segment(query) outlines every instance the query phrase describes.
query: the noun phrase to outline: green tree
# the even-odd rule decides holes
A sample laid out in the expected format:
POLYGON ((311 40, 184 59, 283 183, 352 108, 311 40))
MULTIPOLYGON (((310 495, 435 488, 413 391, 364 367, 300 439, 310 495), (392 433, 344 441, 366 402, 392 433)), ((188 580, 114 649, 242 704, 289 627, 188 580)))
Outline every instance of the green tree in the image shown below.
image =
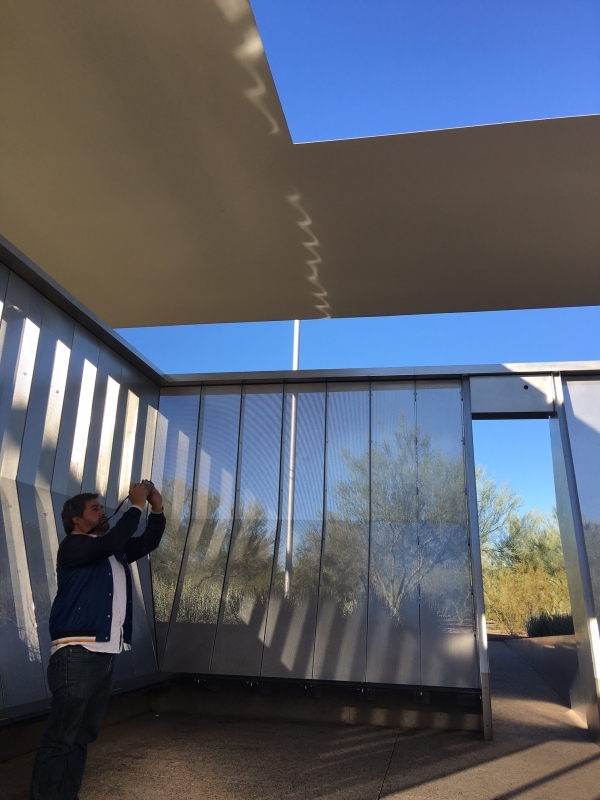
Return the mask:
POLYGON ((480 466, 477 471, 478 487, 478 510, 482 548, 482 556, 486 613, 490 629, 513 635, 526 635, 528 620, 543 615, 552 616, 570 614, 570 606, 566 576, 556 513, 549 516, 535 509, 519 516, 517 512, 523 503, 506 482, 499 487, 480 466))

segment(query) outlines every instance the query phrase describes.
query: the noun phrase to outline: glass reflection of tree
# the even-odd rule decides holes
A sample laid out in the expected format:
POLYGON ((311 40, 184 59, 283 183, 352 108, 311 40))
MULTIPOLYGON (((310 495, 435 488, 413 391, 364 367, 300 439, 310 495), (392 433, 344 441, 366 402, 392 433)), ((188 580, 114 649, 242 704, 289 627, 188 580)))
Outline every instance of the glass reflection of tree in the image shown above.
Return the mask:
POLYGON ((173 601, 190 519, 192 488, 181 478, 165 478, 161 487, 167 523, 165 531, 159 547, 151 556, 156 621, 161 622, 168 622, 173 601))
POLYGON ((230 539, 233 510, 230 506, 226 512, 222 507, 219 495, 209 490, 201 489, 197 507, 202 509, 203 518, 194 520, 190 529, 188 554, 184 582, 179 602, 177 622, 209 623, 213 625, 217 622, 230 539))
POLYGON ((267 519, 264 508, 260 502, 252 501, 240 507, 232 553, 223 621, 227 624, 248 624, 251 615, 257 604, 266 604, 270 586, 276 523, 267 519))
MULTIPOLYGON (((287 602, 294 604, 316 593, 320 566, 321 592, 333 598, 344 615, 352 613, 365 598, 368 584, 369 506, 371 510, 370 596, 398 623, 402 622, 404 605, 423 580, 435 572, 435 580, 429 581, 427 602, 440 619, 470 620, 463 458, 461 454, 453 458, 433 446, 432 438, 402 418, 393 435, 377 435, 370 451, 354 457, 347 449, 341 454, 346 476, 328 489, 330 500, 326 520, 326 543, 322 553, 322 527, 320 521, 295 521, 293 590, 287 602)), ((231 509, 222 510, 218 495, 210 492, 202 505, 206 518, 192 522, 188 560, 178 613, 178 621, 215 624, 218 614, 232 528, 231 509)), ((246 623, 256 605, 266 603, 270 588, 275 530, 275 521, 267 519, 263 505, 254 501, 239 509, 233 548, 223 621, 230 624, 246 623)), ((189 520, 185 517, 170 524, 153 564, 159 619, 168 619, 189 520)), ((274 590, 284 592, 285 561, 278 558, 274 576, 274 590)))
MULTIPOLYGON (((452 457, 433 447, 432 437, 407 424, 404 418, 391 436, 380 435, 372 445, 370 459, 368 451, 355 458, 348 450, 341 453, 347 477, 330 488, 331 502, 327 516, 326 537, 322 567, 322 591, 335 598, 338 606, 346 614, 352 612, 363 599, 367 590, 367 560, 369 505, 370 500, 372 524, 370 564, 371 591, 392 617, 400 623, 405 601, 423 579, 444 565, 454 577, 453 564, 463 562, 466 551, 464 481, 463 456, 452 457), (418 538, 420 559, 417 551, 418 538)), ((451 581, 443 580, 428 598, 440 614, 446 617, 452 607, 453 615, 464 616, 465 594, 464 580, 454 589, 451 581)), ((315 531, 297 557, 295 568, 298 572, 304 560, 315 561, 321 540, 315 531)))

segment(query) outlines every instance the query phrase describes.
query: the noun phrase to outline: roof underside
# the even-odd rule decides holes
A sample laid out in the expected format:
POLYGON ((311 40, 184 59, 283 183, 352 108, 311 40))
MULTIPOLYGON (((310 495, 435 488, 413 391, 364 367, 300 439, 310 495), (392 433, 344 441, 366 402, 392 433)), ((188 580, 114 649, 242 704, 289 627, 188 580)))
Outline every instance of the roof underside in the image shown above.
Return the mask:
POLYGON ((0 32, 0 161, 0 232, 101 318, 114 327, 277 319, 366 316, 600 304, 600 115, 300 145, 293 145, 247 0, 128 0, 105 0, 101 3, 45 3, 22 0, 2 5, 0 32))

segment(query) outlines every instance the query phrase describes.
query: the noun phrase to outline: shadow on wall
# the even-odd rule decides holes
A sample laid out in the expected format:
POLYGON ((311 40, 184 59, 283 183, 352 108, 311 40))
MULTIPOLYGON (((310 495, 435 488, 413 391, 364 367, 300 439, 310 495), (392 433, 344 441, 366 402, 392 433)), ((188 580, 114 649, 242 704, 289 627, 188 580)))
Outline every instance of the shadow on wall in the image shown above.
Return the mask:
POLYGON ((461 398, 459 385, 406 383, 358 384, 348 389, 315 385, 283 393, 283 387, 212 387, 204 396, 162 397, 153 480, 163 486, 171 525, 152 562, 158 630, 166 645, 162 669, 198 673, 474 687, 478 685, 474 643, 466 510, 461 398), (294 482, 289 483, 291 430, 295 430, 294 482), (192 486, 194 446, 200 406, 195 491, 192 486), (292 526, 287 520, 288 492, 294 490, 292 526), (292 429, 292 408, 297 408, 292 429))
MULTIPOLYGON (((98 492, 105 506, 114 508, 133 477, 137 479, 150 471, 159 389, 10 270, 0 264, 0 709, 0 716, 10 717, 46 707, 49 695, 44 669, 50 654, 48 619, 56 588, 55 560, 59 541, 63 534, 60 514, 65 498, 82 491, 98 492)), ((135 653, 127 653, 118 659, 117 678, 125 680, 156 673, 150 579, 147 559, 133 568, 135 653)))

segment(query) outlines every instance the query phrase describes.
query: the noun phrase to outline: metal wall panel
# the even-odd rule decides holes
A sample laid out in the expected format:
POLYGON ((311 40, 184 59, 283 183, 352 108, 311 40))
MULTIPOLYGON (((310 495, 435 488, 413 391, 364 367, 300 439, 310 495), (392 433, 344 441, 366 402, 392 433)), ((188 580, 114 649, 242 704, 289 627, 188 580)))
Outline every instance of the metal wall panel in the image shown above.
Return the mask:
MULTIPOLYGON (((461 390, 459 382, 382 382, 373 383, 313 385, 276 386, 246 385, 240 402, 240 386, 206 387, 202 394, 192 521, 187 535, 187 510, 172 544, 153 559, 157 602, 167 581, 169 594, 158 623, 164 627, 174 593, 162 669, 218 674, 477 688, 479 681, 472 601, 461 390)), ((170 391, 161 398, 154 466, 156 481, 173 472, 183 407, 170 391)))
POLYGON ((598 700, 597 640, 597 621, 593 599, 593 594, 578 498, 563 398, 559 387, 557 402, 558 418, 550 420, 550 428, 558 518, 576 640, 579 671, 575 685, 572 689, 572 707, 586 723, 597 739, 600 735, 600 712, 598 700))
POLYGON ((288 388, 285 397, 285 423, 281 493, 281 524, 276 546, 275 564, 270 594, 261 675, 288 678, 312 678, 323 523, 326 391, 324 385, 301 385, 288 388))
POLYGON ((31 577, 37 577, 39 571, 32 558, 32 576, 28 562, 16 479, 39 337, 44 301, 28 284, 12 274, 10 275, 0 326, 1 351, 0 356, 0 501, 2 512, 0 527, 0 543, 2 566, 0 581, 1 612, 0 617, 0 670, 3 680, 4 699, 7 706, 30 703, 45 697, 46 692, 35 613, 31 577))
MULTIPOLYGON (((56 589, 55 559, 62 528, 60 514, 64 500, 82 488, 107 493, 113 465, 115 490, 130 480, 133 472, 143 467, 150 473, 159 390, 22 280, 0 264, 0 486, 0 704, 11 715, 45 704, 49 695, 45 680, 45 668, 50 652, 48 617, 56 589), (125 386, 121 417, 114 398, 121 397, 120 382, 125 386), (119 385, 118 394, 111 382, 119 385)), ((153 639, 153 616, 148 559, 131 566, 134 591, 134 650, 118 659, 117 676, 132 677, 154 673, 157 668, 153 639)))
POLYGON ((558 420, 551 425, 551 429, 557 491, 557 507, 578 651, 579 669, 578 681, 574 689, 573 706, 587 723, 593 735, 600 741, 600 637, 598 627, 598 609, 600 605, 600 503, 598 499, 598 487, 600 479, 600 379, 570 379, 563 384, 556 376, 558 420))
POLYGON ((260 675, 268 597, 272 574, 274 550, 279 514, 279 492, 281 468, 282 404, 282 385, 246 387, 243 397, 238 487, 233 531, 211 667, 211 672, 234 675, 260 675))
POLYGON ((10 275, 0 326, 0 476, 14 480, 17 474, 22 440, 33 375, 44 304, 44 299, 27 284, 15 275, 10 275))
POLYGON ((540 415, 552 414, 554 410, 554 396, 552 376, 522 376, 509 374, 500 376, 473 377, 470 382, 471 386, 472 415, 540 415))
POLYGON ((196 477, 192 518, 170 624, 163 669, 168 670, 172 668, 191 672, 208 673, 210 668, 233 525, 239 442, 241 399, 241 386, 209 387, 202 394, 196 465, 196 477))
POLYGON ((418 537, 416 400, 414 381, 398 383, 373 383, 372 390, 371 448, 371 516, 367 674, 368 682, 420 684, 419 573, 418 537))
POLYGON ((164 502, 167 527, 160 546, 151 557, 157 642, 159 657, 161 659, 190 521, 193 490, 193 481, 200 401, 199 389, 181 394, 164 393, 160 399, 156 431, 156 442, 152 473, 152 480, 161 490, 164 502))
POLYGON ((478 688, 479 680, 472 601, 463 430, 462 398, 460 384, 417 382, 417 463, 418 485, 420 577, 421 677, 423 685, 471 688, 478 688))
POLYGON ((0 668, 6 707, 27 704, 46 697, 45 679, 37 631, 32 590, 25 546, 19 500, 15 481, 0 477, 0 668))
POLYGON ((59 544, 50 490, 18 482, 17 486, 26 552, 31 584, 37 630, 43 664, 46 664, 50 656, 51 643, 48 625, 52 602, 56 593, 56 557, 59 544))
POLYGON ((51 488, 56 495, 67 498, 80 492, 88 440, 88 435, 95 390, 97 367, 100 349, 98 341, 79 326, 75 326, 58 439, 51 488))
POLYGON ((596 610, 600 609, 600 418, 600 379, 570 379, 565 382, 564 397, 574 467, 591 579, 596 610))
MULTIPOLYGON (((142 479, 150 478, 152 473, 152 462, 159 398, 159 388, 143 376, 132 370, 133 374, 132 390, 139 399, 138 417, 135 437, 130 480, 136 482, 142 479)), ((135 562, 136 579, 139 583, 139 592, 138 599, 144 610, 149 641, 152 646, 155 669, 157 668, 157 657, 151 571, 149 556, 135 562)), ((136 672, 138 669, 138 662, 137 655, 134 648, 134 656, 136 660, 136 672)), ((143 530, 143 520, 141 520, 139 533, 143 530)), ((136 607, 134 603, 134 616, 137 620, 136 607)), ((124 372, 128 371, 129 367, 125 365, 124 372)))
POLYGON ((50 489, 64 399, 75 326, 73 321, 47 301, 44 306, 41 330, 21 451, 17 480, 22 483, 37 486, 46 490, 50 489))
POLYGON ((314 679, 350 681, 364 681, 366 673, 368 554, 370 499, 369 469, 370 463, 369 384, 328 385, 326 453, 326 514, 321 566, 313 674, 314 679))
POLYGON ((0 316, 3 308, 4 301, 9 279, 11 272, 7 266, 0 262, 0 316))
POLYGON ((100 346, 89 427, 88 444, 86 451, 81 491, 98 493, 100 501, 106 505, 110 466, 113 453, 113 442, 117 425, 117 411, 121 389, 122 362, 106 346, 100 346))

